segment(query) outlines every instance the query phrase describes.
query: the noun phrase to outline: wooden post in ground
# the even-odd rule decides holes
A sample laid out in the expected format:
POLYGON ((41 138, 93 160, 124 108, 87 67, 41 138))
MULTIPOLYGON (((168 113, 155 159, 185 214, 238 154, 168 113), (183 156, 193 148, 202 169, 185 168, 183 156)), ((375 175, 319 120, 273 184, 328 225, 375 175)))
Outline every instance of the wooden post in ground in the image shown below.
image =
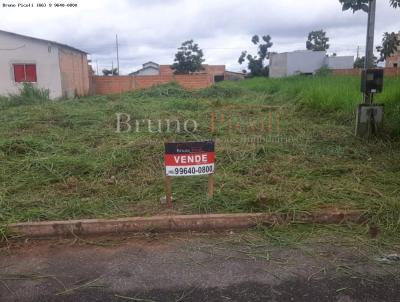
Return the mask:
POLYGON ((165 182, 165 186, 166 202, 169 208, 173 206, 172 201, 172 184, 171 177, 169 176, 165 176, 164 180, 165 182))
POLYGON ((272 120, 273 116, 272 118, 272 113, 271 108, 268 113, 269 117, 268 115, 268 132, 271 133, 272 133, 272 129, 273 125, 272 122, 273 122, 272 120))
POLYGON ((278 109, 275 114, 276 124, 276 132, 279 136, 280 132, 280 116, 279 109, 278 109))
POLYGON ((216 116, 215 112, 212 112, 211 115, 211 120, 210 131, 211 133, 215 133, 216 131, 216 116))
POLYGON ((209 198, 213 198, 214 190, 214 176, 213 174, 209 174, 208 177, 208 188, 207 197, 209 198))

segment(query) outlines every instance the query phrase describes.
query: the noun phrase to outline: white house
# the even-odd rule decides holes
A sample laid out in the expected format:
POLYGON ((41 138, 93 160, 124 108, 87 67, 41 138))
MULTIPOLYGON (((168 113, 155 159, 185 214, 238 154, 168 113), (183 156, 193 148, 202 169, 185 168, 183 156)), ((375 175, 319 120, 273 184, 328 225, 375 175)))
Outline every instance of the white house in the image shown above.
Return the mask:
POLYGON ((331 69, 345 69, 353 67, 354 57, 350 56, 327 56, 325 51, 318 51, 303 50, 299 51, 282 53, 272 53, 270 59, 270 77, 276 78, 281 77, 290 76, 298 74, 314 74, 319 69, 324 66, 326 66, 331 69))
POLYGON ((326 57, 325 65, 329 68, 332 69, 349 69, 353 68, 354 62, 354 57, 352 56, 328 56, 330 57, 326 57))
POLYGON ((22 83, 31 83, 39 88, 49 89, 51 99, 53 99, 65 96, 68 97, 86 95, 89 93, 89 69, 87 57, 87 53, 81 50, 57 42, 35 38, 5 31, 0 30, 0 95, 7 95, 17 93, 22 83))
POLYGON ((135 75, 140 76, 155 75, 159 75, 160 73, 160 65, 156 63, 150 61, 148 62, 143 64, 141 69, 138 70, 129 74, 131 76, 135 75))

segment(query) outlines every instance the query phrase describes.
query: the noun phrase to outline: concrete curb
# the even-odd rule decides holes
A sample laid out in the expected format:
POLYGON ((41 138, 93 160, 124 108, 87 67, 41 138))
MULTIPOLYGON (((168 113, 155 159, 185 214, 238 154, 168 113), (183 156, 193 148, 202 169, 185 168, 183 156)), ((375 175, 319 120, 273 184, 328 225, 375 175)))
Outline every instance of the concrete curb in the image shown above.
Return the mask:
POLYGON ((199 231, 221 230, 238 229, 246 229, 260 224, 265 225, 272 225, 291 222, 328 224, 337 224, 345 222, 351 222, 358 223, 362 221, 363 212, 357 211, 332 211, 328 212, 320 212, 308 214, 300 214, 295 217, 291 216, 260 213, 248 214, 221 214, 199 215, 184 215, 141 217, 114 219, 94 219, 40 222, 32 222, 12 224, 8 226, 9 231, 19 236, 34 237, 47 237, 77 235, 114 234, 133 232, 147 232, 152 231, 156 232, 199 231))

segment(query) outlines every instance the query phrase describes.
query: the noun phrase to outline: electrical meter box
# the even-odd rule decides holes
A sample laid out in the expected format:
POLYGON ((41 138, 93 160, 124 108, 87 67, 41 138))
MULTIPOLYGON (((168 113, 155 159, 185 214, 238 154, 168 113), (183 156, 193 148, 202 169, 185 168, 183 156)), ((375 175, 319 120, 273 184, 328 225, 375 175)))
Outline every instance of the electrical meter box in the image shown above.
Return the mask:
POLYGON ((384 70, 382 69, 367 69, 362 71, 361 92, 366 93, 379 93, 383 91, 383 82, 384 70))

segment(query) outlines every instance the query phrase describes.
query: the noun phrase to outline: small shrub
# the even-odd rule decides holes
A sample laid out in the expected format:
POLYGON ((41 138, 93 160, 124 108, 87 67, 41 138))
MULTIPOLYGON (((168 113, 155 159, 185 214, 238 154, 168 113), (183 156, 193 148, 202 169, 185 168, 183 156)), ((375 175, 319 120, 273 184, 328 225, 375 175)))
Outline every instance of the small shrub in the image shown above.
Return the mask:
POLYGON ((33 104, 38 102, 49 101, 49 89, 44 89, 38 88, 29 83, 24 83, 17 94, 10 94, 8 98, 4 98, 0 99, 1 107, 11 107, 15 106, 33 104))
POLYGON ((9 101, 10 100, 6 97, 0 96, 0 108, 3 108, 8 107, 9 101))
POLYGON ((327 76, 332 75, 332 71, 329 67, 325 65, 326 66, 322 66, 321 68, 316 71, 316 76, 327 76))
POLYGON ((174 82, 171 83, 155 86, 130 93, 129 95, 138 98, 164 98, 166 97, 183 98, 230 98, 240 96, 243 92, 242 88, 236 87, 224 87, 219 85, 215 85, 202 89, 194 91, 187 90, 182 87, 178 84, 174 82))
POLYGON ((49 89, 44 89, 38 88, 34 86, 31 84, 24 83, 20 91, 19 97, 24 99, 27 100, 49 100, 49 89))
POLYGON ((148 98, 171 97, 188 97, 192 94, 176 83, 175 82, 171 82, 171 83, 160 85, 154 86, 150 88, 140 90, 132 93, 134 97, 144 98, 148 98))

